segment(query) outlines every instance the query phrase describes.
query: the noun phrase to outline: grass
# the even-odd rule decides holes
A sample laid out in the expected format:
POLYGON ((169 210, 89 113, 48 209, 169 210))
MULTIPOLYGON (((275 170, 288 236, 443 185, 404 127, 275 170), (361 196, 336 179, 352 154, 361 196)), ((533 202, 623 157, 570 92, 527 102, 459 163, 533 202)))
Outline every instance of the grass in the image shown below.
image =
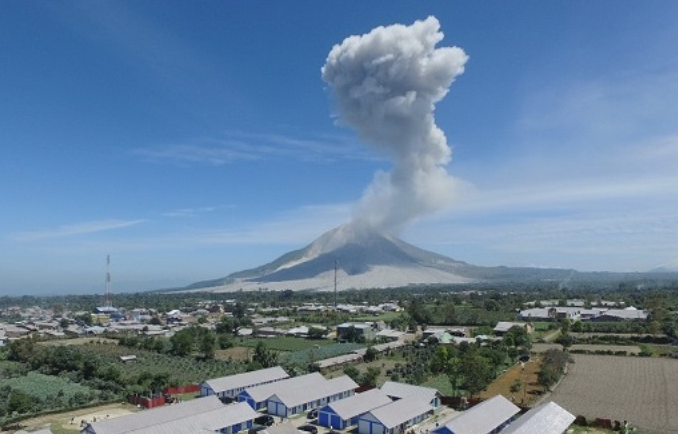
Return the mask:
POLYGON ((433 388, 437 389, 442 395, 447 396, 453 396, 457 395, 462 391, 454 389, 447 375, 440 375, 430 379, 421 385, 421 386, 433 388))

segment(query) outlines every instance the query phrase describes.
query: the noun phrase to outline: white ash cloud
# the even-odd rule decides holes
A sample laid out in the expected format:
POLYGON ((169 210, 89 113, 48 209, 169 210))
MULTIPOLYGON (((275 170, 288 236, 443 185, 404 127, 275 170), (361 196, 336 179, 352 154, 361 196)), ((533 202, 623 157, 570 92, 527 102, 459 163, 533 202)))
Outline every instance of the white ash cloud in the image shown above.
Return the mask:
POLYGON ((434 116, 435 104, 446 95, 455 77, 463 73, 468 56, 458 47, 435 47, 443 38, 438 20, 432 16, 408 26, 400 24, 377 28, 361 36, 351 36, 332 48, 322 69, 322 79, 332 87, 340 120, 349 127, 353 128, 364 143, 393 162, 393 168, 388 172, 378 172, 356 207, 353 221, 367 224, 377 229, 394 231, 418 217, 441 209, 448 205, 452 197, 455 182, 444 167, 450 161, 452 153, 442 130, 436 126, 434 116))

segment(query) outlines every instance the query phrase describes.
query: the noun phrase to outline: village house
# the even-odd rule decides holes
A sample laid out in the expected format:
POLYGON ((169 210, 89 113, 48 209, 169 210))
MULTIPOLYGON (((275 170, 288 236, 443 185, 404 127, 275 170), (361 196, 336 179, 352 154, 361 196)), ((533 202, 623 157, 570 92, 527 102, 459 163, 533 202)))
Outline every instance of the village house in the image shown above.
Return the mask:
POLYGON ((274 382, 247 388, 236 396, 239 402, 247 402, 253 409, 258 410, 267 408, 267 400, 274 395, 289 388, 290 389, 298 388, 303 390, 316 388, 328 381, 319 373, 315 372, 309 374, 303 375, 274 382))
POLYGON ((289 417, 302 412, 320 407, 332 402, 347 398, 353 395, 358 386, 349 376, 345 375, 340 377, 334 378, 320 383, 315 387, 310 388, 292 387, 285 387, 281 388, 267 400, 267 409, 269 414, 284 417, 289 417))
POLYGON ((320 409, 318 415, 318 421, 319 425, 331 428, 342 430, 346 428, 357 424, 359 418, 369 411, 387 404, 393 402, 384 392, 379 389, 371 389, 371 390, 328 404, 320 409))
POLYGON ((553 402, 547 402, 531 409, 506 428, 501 434, 565 434, 570 426, 576 418, 572 414, 553 402))
POLYGON ((206 396, 215 395, 223 400, 228 399, 236 399, 239 393, 249 388, 282 380, 289 378, 289 376, 281 366, 247 372, 239 374, 212 379, 207 380, 200 385, 200 396, 206 396))
POLYGON ((495 335, 502 336, 506 334, 510 329, 514 327, 518 327, 523 329, 529 334, 533 333, 535 327, 531 323, 519 322, 511 322, 499 321, 493 330, 495 335))
POLYGON ((258 415, 251 407, 243 403, 225 405, 215 396, 210 396, 156 408, 111 419, 107 419, 87 424, 81 432, 83 434, 154 434, 162 432, 176 434, 194 434, 200 430, 225 434, 232 434, 252 426, 254 420, 258 415))
POLYGON ((497 395, 479 404, 449 420, 433 431, 433 434, 497 434, 513 421, 514 417, 520 412, 520 408, 515 405, 501 395, 497 395))
POLYGON ((415 395, 411 395, 369 411, 358 418, 358 434, 399 434, 404 432, 410 427, 424 420, 433 414, 434 408, 424 399, 420 396, 415 395))

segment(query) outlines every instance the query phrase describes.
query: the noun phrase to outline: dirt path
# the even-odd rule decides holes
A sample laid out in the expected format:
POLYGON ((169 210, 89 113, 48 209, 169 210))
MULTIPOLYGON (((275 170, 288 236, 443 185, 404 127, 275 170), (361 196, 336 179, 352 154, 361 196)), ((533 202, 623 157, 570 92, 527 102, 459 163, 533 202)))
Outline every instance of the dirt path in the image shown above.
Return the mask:
POLYGON ((498 394, 500 394, 517 404, 524 405, 528 405, 533 401, 540 396, 542 388, 538 383, 539 362, 538 358, 533 357, 530 361, 522 365, 520 363, 515 365, 510 368, 488 386, 486 390, 480 393, 480 397, 484 399, 488 399, 498 394), (521 389, 515 393, 511 392, 511 387, 517 379, 521 382, 521 389))
POLYGON ((110 404, 101 406, 55 414, 41 416, 20 422, 21 426, 25 429, 33 430, 39 428, 56 425, 64 430, 71 430, 75 432, 79 431, 81 427, 81 421, 92 422, 96 420, 103 420, 117 417, 135 412, 136 408, 130 404, 122 403, 110 404))

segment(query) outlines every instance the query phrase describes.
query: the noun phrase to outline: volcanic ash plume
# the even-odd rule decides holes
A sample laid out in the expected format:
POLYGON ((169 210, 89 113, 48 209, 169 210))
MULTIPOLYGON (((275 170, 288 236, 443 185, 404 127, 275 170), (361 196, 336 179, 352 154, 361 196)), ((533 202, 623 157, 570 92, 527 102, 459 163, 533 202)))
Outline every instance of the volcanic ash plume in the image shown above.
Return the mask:
POLYGON ((322 78, 333 89, 340 118, 346 125, 356 130, 360 139, 393 162, 394 166, 390 173, 378 172, 356 207, 354 220, 382 230, 396 230, 418 216, 441 209, 450 202, 455 181, 443 167, 451 160, 451 150, 441 129, 436 126, 433 114, 435 104, 445 96, 455 77, 463 72, 468 56, 458 47, 434 47, 443 37, 438 20, 433 16, 408 26, 398 24, 374 29, 366 35, 348 37, 339 45, 333 47, 322 70, 322 78))

